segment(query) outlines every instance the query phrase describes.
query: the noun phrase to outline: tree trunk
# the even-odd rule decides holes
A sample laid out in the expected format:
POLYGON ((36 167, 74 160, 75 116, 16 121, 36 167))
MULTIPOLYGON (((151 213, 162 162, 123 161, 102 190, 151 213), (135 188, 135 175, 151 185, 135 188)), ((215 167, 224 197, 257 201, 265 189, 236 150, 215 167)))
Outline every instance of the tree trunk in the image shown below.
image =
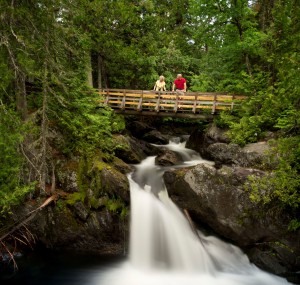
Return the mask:
POLYGON ((98 56, 98 66, 97 64, 98 70, 98 79, 97 77, 98 88, 99 90, 103 88, 102 85, 102 76, 103 64, 103 60, 101 55, 99 53, 98 56))
POLYGON ((18 111, 21 115, 22 120, 24 121, 27 119, 28 115, 27 101, 26 94, 25 76, 22 72, 18 71, 20 72, 16 72, 16 80, 15 84, 16 84, 15 90, 16 98, 16 106, 18 111))
POLYGON ((252 79, 253 79, 252 72, 251 64, 250 63, 249 56, 246 52, 245 55, 245 61, 248 73, 251 78, 252 79))
POLYGON ((42 114, 41 135, 41 142, 40 163, 40 184, 41 192, 45 192, 46 190, 47 167, 47 146, 48 124, 47 112, 48 90, 48 81, 47 83, 48 71, 47 64, 45 64, 44 76, 43 85, 43 97, 42 114))
POLYGON ((87 85, 92 88, 93 88, 93 84, 92 67, 92 63, 91 54, 90 52, 87 56, 86 75, 87 73, 87 85))

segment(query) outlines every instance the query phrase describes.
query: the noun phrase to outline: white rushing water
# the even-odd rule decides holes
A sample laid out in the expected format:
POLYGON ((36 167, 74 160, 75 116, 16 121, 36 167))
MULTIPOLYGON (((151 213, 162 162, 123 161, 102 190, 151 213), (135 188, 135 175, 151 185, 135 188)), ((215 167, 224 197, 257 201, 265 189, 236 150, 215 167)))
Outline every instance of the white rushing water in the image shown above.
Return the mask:
MULTIPOLYGON (((95 278, 95 284, 118 285, 219 285, 277 285, 290 284, 284 279, 265 272, 250 263, 247 257, 240 249, 213 236, 206 237, 200 231, 196 235, 186 218, 169 197, 162 179, 163 171, 160 167, 155 166, 155 157, 149 157, 137 166, 134 174, 129 175, 131 198, 131 220, 129 261, 111 270, 102 278, 95 278)), ((185 144, 169 143, 168 148, 181 154, 187 165, 207 162, 199 157, 194 151, 185 149, 185 144)))

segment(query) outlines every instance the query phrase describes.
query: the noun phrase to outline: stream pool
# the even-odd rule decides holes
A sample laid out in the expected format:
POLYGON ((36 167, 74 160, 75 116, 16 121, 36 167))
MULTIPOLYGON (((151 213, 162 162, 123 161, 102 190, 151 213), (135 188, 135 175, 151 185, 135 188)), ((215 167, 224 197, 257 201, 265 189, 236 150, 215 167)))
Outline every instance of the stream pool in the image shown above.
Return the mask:
POLYGON ((3 285, 101 285, 100 278, 101 280, 101 275, 123 263, 126 257, 118 256, 100 256, 65 253, 57 253, 45 251, 30 253, 16 259, 19 270, 14 273, 13 270, 0 270, 0 284, 3 285))

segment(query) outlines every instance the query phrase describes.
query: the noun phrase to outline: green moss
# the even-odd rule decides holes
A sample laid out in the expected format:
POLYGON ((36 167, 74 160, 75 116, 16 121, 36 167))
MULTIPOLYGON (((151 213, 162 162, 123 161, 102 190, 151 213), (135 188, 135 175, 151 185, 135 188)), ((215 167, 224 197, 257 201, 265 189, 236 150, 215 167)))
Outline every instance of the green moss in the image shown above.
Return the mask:
POLYGON ((66 203, 65 201, 60 199, 60 201, 59 199, 56 203, 56 205, 55 209, 59 211, 64 211, 66 208, 66 203))
POLYGON ((119 214, 123 220, 128 214, 128 208, 124 202, 119 198, 116 199, 112 198, 107 200, 105 205, 107 209, 111 212, 115 214, 119 214))
POLYGON ((179 177, 184 177, 185 173, 186 175, 186 170, 184 169, 180 169, 182 170, 178 170, 176 173, 176 176, 179 177))
POLYGON ((89 181, 88 174, 90 167, 90 159, 86 156, 85 156, 81 158, 78 165, 77 174, 77 183, 80 190, 80 192, 86 192, 89 186, 89 181))
POLYGON ((86 198, 86 193, 84 192, 77 192, 70 194, 66 200, 66 203, 69 205, 73 205, 77 202, 84 202, 85 196, 86 198))
POLYGON ((281 243, 283 242, 277 241, 273 243, 278 247, 283 248, 287 250, 292 253, 294 253, 294 250, 285 244, 281 243))
POLYGON ((108 163, 101 161, 103 160, 95 160, 94 163, 94 167, 98 169, 100 171, 102 171, 104 169, 111 169, 111 166, 107 164, 108 163))
POLYGON ((129 151, 130 149, 130 145, 126 137, 122 135, 117 135, 113 136, 114 149, 116 150, 123 151, 121 150, 125 151, 129 151))
POLYGON ((90 204, 93 209, 98 209, 100 207, 100 203, 99 199, 95 198, 96 197, 91 197, 90 201, 89 199, 90 204))

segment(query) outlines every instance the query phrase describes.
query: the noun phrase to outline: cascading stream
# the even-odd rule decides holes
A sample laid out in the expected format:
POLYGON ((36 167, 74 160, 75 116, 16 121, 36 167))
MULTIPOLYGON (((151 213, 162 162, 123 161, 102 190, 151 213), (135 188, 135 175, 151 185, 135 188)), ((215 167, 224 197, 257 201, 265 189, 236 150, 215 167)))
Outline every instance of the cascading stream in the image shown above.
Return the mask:
MULTIPOLYGON (((155 165, 155 157, 149 157, 136 166, 136 171, 128 176, 131 194, 131 220, 129 261, 118 268, 110 271, 103 280, 105 284, 152 285, 156 284, 160 285, 181 285, 185 284, 190 285, 196 284, 211 285, 276 285, 290 284, 284 279, 265 272, 250 263, 246 255, 237 247, 222 241, 215 237, 206 237, 200 231, 197 237, 186 218, 168 196, 162 177, 164 169, 155 165)), ((192 150, 185 149, 185 145, 172 142, 167 146, 163 146, 179 153, 184 161, 181 167, 203 163, 212 163, 203 160, 192 150)))

